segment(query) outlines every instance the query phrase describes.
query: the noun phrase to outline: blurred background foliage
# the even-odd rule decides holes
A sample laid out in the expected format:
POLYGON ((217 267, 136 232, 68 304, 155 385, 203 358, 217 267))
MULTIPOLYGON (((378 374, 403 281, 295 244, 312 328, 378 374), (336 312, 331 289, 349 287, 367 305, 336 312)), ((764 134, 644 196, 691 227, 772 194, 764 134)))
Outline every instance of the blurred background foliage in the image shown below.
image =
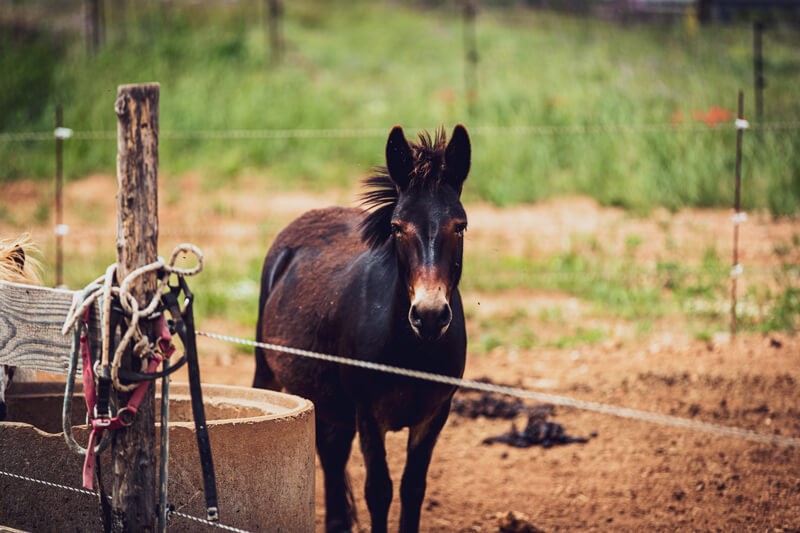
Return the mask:
MULTIPOLYGON (((191 132, 261 129, 365 129, 388 132, 394 123, 405 126, 407 134, 462 122, 473 131, 474 161, 466 198, 502 205, 536 201, 560 194, 585 194, 602 202, 645 212, 655 206, 731 206, 736 133, 731 124, 739 89, 745 89, 745 115, 753 120, 753 20, 742 16, 700 25, 691 11, 671 19, 633 20, 598 16, 579 1, 566 4, 583 12, 542 8, 543 2, 486 2, 478 5, 475 30, 476 53, 474 94, 466 86, 463 8, 455 1, 296 0, 284 3, 281 27, 285 51, 279 61, 271 60, 268 1, 102 1, 103 42, 96 50, 86 42, 85 25, 87 1, 4 1, 0 17, 0 132, 52 131, 56 104, 64 107, 64 124, 75 130, 113 132, 110 140, 70 140, 65 143, 65 173, 72 180, 93 172, 114 172, 115 92, 118 84, 153 81, 161 82, 160 131, 191 132), (558 128, 655 125, 675 125, 654 131, 612 131, 510 134, 490 131, 490 127, 538 126, 558 128)), ((164 134, 160 144, 160 162, 163 176, 197 172, 212 186, 223 186, 228 177, 245 173, 263 176, 272 186, 299 189, 349 188, 383 158, 384 134, 322 138, 202 139, 171 138, 164 134)), ((800 207, 800 102, 797 98, 800 33, 789 17, 773 17, 764 35, 765 111, 760 123, 796 123, 789 129, 756 128, 745 134, 743 209, 767 209, 774 215, 795 215, 800 207)), ((0 142, 0 181, 53 176, 54 160, 51 141, 0 142)))

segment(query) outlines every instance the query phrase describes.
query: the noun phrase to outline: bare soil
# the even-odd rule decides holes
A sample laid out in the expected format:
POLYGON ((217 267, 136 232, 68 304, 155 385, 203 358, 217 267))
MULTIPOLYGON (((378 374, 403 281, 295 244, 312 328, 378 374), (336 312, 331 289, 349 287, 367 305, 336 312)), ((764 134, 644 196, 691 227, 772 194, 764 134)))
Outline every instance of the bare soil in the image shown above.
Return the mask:
MULTIPOLYGON (((588 442, 549 447, 515 448, 502 443, 484 444, 485 439, 525 426, 524 414, 513 420, 451 415, 433 455, 422 519, 422 531, 498 532, 501 518, 513 510, 530 531, 592 530, 597 531, 800 531, 800 450, 750 442, 556 406, 550 420, 562 425, 568 435, 588 438, 588 442)), ((486 353, 469 352, 466 376, 582 399, 784 435, 800 436, 800 338, 786 334, 717 336, 711 341, 694 340, 668 320, 644 336, 612 338, 599 344, 529 350, 498 347, 486 353)), ((521 254, 545 254, 569 248, 575 242, 599 241, 611 253, 624 253, 628 235, 642 238, 635 259, 645 265, 665 256, 667 239, 673 252, 688 263, 698 262, 709 245, 727 256, 731 249, 731 211, 719 210, 686 210, 674 214, 658 211, 640 219, 618 209, 601 207, 587 198, 563 198, 537 205, 500 209, 485 205, 467 205, 470 221, 468 247, 521 254)), ((270 242, 257 240, 255 232, 245 230, 222 235, 204 228, 268 228, 267 236, 305 209, 353 199, 353 191, 335 191, 323 195, 271 192, 255 177, 242 178, 224 190, 205 191, 196 177, 187 176, 166 182, 160 197, 169 199, 171 187, 181 191, 181 200, 161 204, 162 255, 176 242, 192 240, 212 258, 234 250, 246 257, 263 256, 270 242)), ((81 209, 67 210, 67 222, 73 229, 65 244, 73 254, 90 254, 113 244, 116 183, 110 176, 93 176, 68 186, 67 198, 81 209)), ((583 321, 583 300, 555 292, 508 291, 463 295, 477 317, 506 316, 510 306, 534 312, 544 306, 560 306, 567 321, 583 321)), ((34 222, 37 205, 50 201, 45 185, 23 182, 0 187, 0 197, 16 220, 0 220, 0 235, 29 229, 47 252, 51 245, 52 220, 34 222)), ((754 265, 772 265, 774 247, 798 231, 797 223, 753 214, 742 228, 742 263, 754 265)), ((205 382, 250 386, 254 361, 223 342, 200 339, 202 376, 205 382)), ((396 490, 389 526, 396 530, 399 516, 399 481, 405 456, 405 431, 387 436, 388 459, 396 490)), ((356 445, 349 465, 362 531, 369 531, 369 517, 363 498, 364 464, 356 445)), ((198 323, 198 328, 252 338, 246 328, 221 318, 198 323)), ((321 471, 317 469, 317 524, 320 531, 324 515, 321 471)))

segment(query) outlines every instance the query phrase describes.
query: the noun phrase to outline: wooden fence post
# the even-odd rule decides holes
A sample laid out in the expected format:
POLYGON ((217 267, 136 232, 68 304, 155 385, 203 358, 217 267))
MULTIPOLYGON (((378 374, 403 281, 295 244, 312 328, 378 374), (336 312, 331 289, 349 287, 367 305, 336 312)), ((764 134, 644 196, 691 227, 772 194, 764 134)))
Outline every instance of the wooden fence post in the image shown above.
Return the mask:
MULTIPOLYGON (((737 328, 737 279, 740 273, 741 269, 739 265, 739 246, 738 242, 741 204, 741 175, 742 145, 743 129, 737 123, 737 135, 735 169, 734 223, 733 246, 733 250, 731 278, 731 312, 730 327, 731 335, 735 336, 737 328)), ((739 120, 744 120, 743 109, 743 91, 740 90, 738 96, 738 111, 737 116, 739 120)))
POLYGON ((764 23, 758 20, 753 23, 753 50, 754 72, 755 117, 757 121, 761 122, 763 114, 763 90, 766 86, 766 83, 763 72, 762 39, 762 35, 764 28, 764 23))
MULTIPOLYGON (((117 273, 119 281, 135 268, 157 261, 158 228, 157 211, 158 129, 159 84, 125 85, 119 87, 115 108, 118 119, 118 140, 117 173, 119 187, 118 196, 117 273)), ((156 515, 156 475, 157 455, 155 451, 155 387, 151 385, 140 406, 133 425, 115 432, 112 447, 113 474, 112 527, 114 531, 148 532, 154 530, 156 515)), ((133 283, 131 293, 142 306, 152 298, 157 288, 156 273, 150 273, 133 283)), ((138 370, 139 366, 130 350, 123 356, 122 367, 138 370)), ((130 394, 119 392, 119 405, 126 405, 130 394)), ((141 329, 151 340, 155 337, 148 325, 144 324, 141 329)))
POLYGON ((84 0, 84 24, 88 54, 92 55, 97 52, 100 47, 103 43, 105 38, 104 22, 104 16, 102 0, 84 0))

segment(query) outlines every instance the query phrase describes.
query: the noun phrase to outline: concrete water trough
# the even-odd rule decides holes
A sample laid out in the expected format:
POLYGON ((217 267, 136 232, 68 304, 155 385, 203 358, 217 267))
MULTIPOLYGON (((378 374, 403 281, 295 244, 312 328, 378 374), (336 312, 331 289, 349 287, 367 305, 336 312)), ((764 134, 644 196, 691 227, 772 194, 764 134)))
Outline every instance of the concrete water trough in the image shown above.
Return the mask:
MULTIPOLYGON (((202 385, 216 475, 221 523, 251 531, 310 532, 314 530, 314 411, 311 402, 292 395, 256 389, 216 385, 202 385)), ((62 382, 14 383, 7 398, 9 416, 0 426, 0 471, 75 488, 80 488, 83 458, 68 449, 61 430, 62 382)), ((32 531, 102 531, 100 508, 97 497, 0 474, 0 530, 5 526, 32 531)), ((187 384, 173 383, 170 390, 169 457, 169 500, 179 513, 205 518, 202 479, 187 384)), ((77 383, 72 412, 75 439, 84 446, 89 438, 85 423, 86 408, 77 383)), ((220 531, 180 516, 172 516, 168 531, 220 531)), ((101 455, 104 486, 111 495, 110 448, 101 455)))

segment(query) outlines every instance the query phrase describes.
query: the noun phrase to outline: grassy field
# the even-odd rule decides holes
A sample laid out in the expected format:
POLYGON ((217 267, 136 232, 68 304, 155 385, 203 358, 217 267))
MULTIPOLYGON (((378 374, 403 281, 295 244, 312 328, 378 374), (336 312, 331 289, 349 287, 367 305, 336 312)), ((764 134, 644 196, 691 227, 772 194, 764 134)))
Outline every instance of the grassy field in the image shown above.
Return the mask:
MULTIPOLYGON (((52 130, 55 105, 63 104, 65 125, 77 130, 115 131, 113 104, 117 84, 148 81, 161 82, 161 132, 212 131, 234 129, 375 129, 386 132, 397 122, 411 131, 463 122, 473 131, 474 165, 466 195, 500 205, 533 202, 559 194, 587 194, 606 204, 646 211, 655 206, 729 206, 732 202, 735 130, 726 123, 709 126, 718 117, 735 110, 737 89, 747 89, 746 110, 752 110, 751 32, 749 23, 695 29, 685 24, 620 26, 614 23, 515 8, 481 10, 478 19, 478 85, 476 102, 469 107, 465 92, 461 18, 452 8, 424 10, 387 2, 287 2, 284 27, 288 53, 280 66, 270 66, 262 2, 196 5, 128 3, 124 40, 114 12, 110 10, 107 45, 91 57, 68 12, 80 13, 79 4, 46 11, 38 1, 4 15, 21 21, 25 12, 38 34, 12 38, 13 32, 0 31, 0 132, 52 130), (656 131, 573 133, 495 133, 481 128, 534 125, 561 128, 612 125, 673 124, 676 128, 656 131)), ((159 160, 165 176, 199 170, 209 188, 221 187, 234 175, 257 174, 280 188, 321 190, 350 184, 381 161, 385 136, 377 134, 342 138, 223 139, 177 139, 162 135, 159 160)), ((743 207, 767 209, 775 215, 796 214, 800 205, 800 130, 756 129, 745 134, 743 207)), ((766 76, 765 121, 800 121, 800 103, 796 96, 799 35, 778 25, 765 34, 766 76)), ((54 160, 51 142, 0 142, 0 181, 53 175, 54 160)), ((114 140, 68 140, 65 152, 65 170, 71 180, 95 171, 114 171, 114 140)))

